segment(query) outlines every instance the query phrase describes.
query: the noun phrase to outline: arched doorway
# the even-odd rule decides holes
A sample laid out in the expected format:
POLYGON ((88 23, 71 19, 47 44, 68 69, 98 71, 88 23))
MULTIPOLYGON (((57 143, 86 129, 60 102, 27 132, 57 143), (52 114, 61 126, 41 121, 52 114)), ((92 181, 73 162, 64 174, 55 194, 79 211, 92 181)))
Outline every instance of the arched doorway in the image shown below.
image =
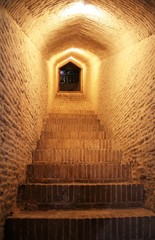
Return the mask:
POLYGON ((81 69, 77 66, 71 62, 70 62, 59 68, 59 91, 81 91, 81 86, 80 75, 81 69))

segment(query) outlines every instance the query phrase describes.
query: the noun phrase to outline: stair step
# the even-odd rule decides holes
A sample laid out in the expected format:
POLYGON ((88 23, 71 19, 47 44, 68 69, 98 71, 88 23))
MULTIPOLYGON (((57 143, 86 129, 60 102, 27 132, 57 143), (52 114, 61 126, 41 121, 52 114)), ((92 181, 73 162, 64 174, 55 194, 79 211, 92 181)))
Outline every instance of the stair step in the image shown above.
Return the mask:
POLYGON ((41 137, 41 138, 46 139, 50 138, 65 139, 105 139, 106 137, 106 135, 104 131, 76 131, 74 130, 70 131, 66 130, 62 131, 55 131, 51 128, 49 129, 47 131, 47 129, 43 131, 43 133, 41 137))
POLYGON ((57 114, 61 113, 66 114, 94 114, 94 111, 92 110, 88 110, 87 107, 85 109, 81 108, 76 108, 75 110, 75 106, 73 106, 69 108, 61 107, 57 108, 59 107, 52 108, 51 113, 53 114, 57 114))
POLYGON ((77 94, 73 93, 61 93, 57 95, 38 144, 33 156, 33 164, 27 165, 27 183, 19 185, 17 206, 22 212, 18 211, 6 219, 5 232, 5 240, 155 240, 155 213, 145 209, 141 208, 144 204, 144 193, 143 184, 131 181, 130 168, 130 164, 121 164, 122 158, 122 154, 120 150, 115 149, 113 143, 107 139, 99 120, 92 110, 91 106, 81 93, 77 94))
POLYGON ((121 151, 117 150, 101 150, 81 149, 42 149, 38 150, 38 149, 34 151, 33 156, 33 161, 38 162, 49 162, 54 164, 55 163, 71 163, 69 164, 76 163, 101 163, 108 162, 115 163, 119 163, 121 160, 122 155, 121 151))
POLYGON ((83 95, 84 94, 75 95, 77 94, 63 94, 65 93, 56 95, 52 109, 51 109, 52 111, 56 109, 60 111, 61 113, 66 111, 67 109, 69 113, 78 111, 83 110, 87 112, 89 112, 93 113, 92 109, 92 105, 90 103, 83 95))
POLYGON ((69 108, 73 107, 73 109, 78 109, 93 110, 92 107, 92 106, 89 101, 88 101, 85 99, 80 98, 78 99, 59 99, 55 98, 54 105, 53 103, 52 109, 55 108, 69 108))
POLYGON ((67 113, 69 114, 65 113, 50 113, 49 116, 48 120, 49 118, 49 120, 56 119, 65 119, 63 120, 70 119, 92 119, 97 120, 97 115, 96 115, 93 113, 74 113, 76 114, 67 113))
POLYGON ((117 208, 132 207, 139 207, 143 205, 143 200, 144 196, 143 189, 143 185, 138 183, 104 183, 100 184, 72 183, 63 183, 59 184, 23 184, 19 186, 18 199, 19 204, 17 205, 21 208, 26 209, 71 209, 79 208, 80 209, 89 208, 102 208, 113 207, 117 208))
POLYGON ((37 149, 50 149, 48 148, 57 149, 71 149, 69 148, 76 149, 99 149, 97 150, 104 149, 111 149, 112 147, 112 142, 111 140, 103 139, 73 139, 75 140, 71 139, 42 139, 38 142, 37 147, 37 149))
MULTIPOLYGON (((95 115, 85 114, 61 114, 62 115, 61 119, 60 117, 56 117, 55 114, 51 114, 49 118, 47 120, 47 124, 53 123, 62 124, 99 124, 100 122, 95 115), (92 117, 89 117, 90 116, 92 117)), ((57 116, 61 115, 60 114, 58 115, 57 113, 57 116)))
POLYGON ((54 123, 50 122, 49 124, 46 124, 45 129, 45 131, 49 132, 50 131, 65 131, 63 130, 72 131, 96 131, 96 130, 98 131, 103 130, 103 127, 96 123, 97 124, 77 123, 69 123, 69 122, 65 124, 63 122, 62 124, 58 123, 54 123))
POLYGON ((120 210, 105 209, 105 210, 65 211, 49 210, 51 211, 22 212, 18 212, 13 215, 6 220, 6 229, 5 227, 6 236, 5 240, 73 240, 155 240, 155 213, 148 210, 141 208, 136 209, 120 210))
POLYGON ((131 178, 130 173, 130 165, 128 164, 101 164, 97 163, 87 164, 47 164, 43 163, 45 164, 32 164, 27 166, 27 178, 28 182, 41 182, 45 183, 60 182, 101 182, 116 181, 116 182, 129 180, 131 178))

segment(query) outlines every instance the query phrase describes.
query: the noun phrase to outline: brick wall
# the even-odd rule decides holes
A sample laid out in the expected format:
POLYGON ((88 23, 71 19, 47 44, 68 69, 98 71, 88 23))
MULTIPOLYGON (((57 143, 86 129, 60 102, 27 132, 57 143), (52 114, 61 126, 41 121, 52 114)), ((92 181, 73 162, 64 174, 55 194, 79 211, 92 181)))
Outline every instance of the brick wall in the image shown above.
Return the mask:
POLYGON ((25 176, 25 165, 31 161, 31 153, 35 146, 36 140, 39 138, 44 118, 46 117, 47 107, 47 69, 46 62, 42 56, 35 47, 30 40, 21 30, 13 20, 7 14, 1 10, 0 15, 0 34, 1 38, 0 43, 0 110, 1 133, 0 140, 0 204, 0 240, 2 237, 3 220, 6 214, 10 213, 15 205, 16 197, 17 184, 23 181, 25 176))
POLYGON ((143 180, 145 183, 147 194, 146 206, 155 209, 155 186, 154 182, 155 178, 155 163, 154 159, 155 151, 155 78, 155 69, 154 65, 155 53, 155 35, 144 40, 139 43, 128 48, 120 53, 103 60, 100 75, 98 102, 98 113, 107 132, 112 138, 116 139, 124 153, 124 161, 133 163, 133 177, 143 180))
POLYGON ((98 97, 97 99, 99 89, 97 88, 99 87, 98 80, 100 72, 101 66, 102 63, 100 58, 92 56, 87 63, 88 65, 88 73, 85 79, 85 83, 86 95, 92 104, 95 109, 97 106, 98 100, 97 102, 98 97))

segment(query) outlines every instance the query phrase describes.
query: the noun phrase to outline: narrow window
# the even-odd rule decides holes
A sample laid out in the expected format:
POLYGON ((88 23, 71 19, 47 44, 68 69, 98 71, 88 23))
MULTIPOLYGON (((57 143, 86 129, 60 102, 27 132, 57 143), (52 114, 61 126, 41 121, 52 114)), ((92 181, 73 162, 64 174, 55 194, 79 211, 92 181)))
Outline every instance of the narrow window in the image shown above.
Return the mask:
POLYGON ((60 68, 59 71, 59 91, 80 91, 80 73, 81 69, 71 62, 68 63, 60 68))

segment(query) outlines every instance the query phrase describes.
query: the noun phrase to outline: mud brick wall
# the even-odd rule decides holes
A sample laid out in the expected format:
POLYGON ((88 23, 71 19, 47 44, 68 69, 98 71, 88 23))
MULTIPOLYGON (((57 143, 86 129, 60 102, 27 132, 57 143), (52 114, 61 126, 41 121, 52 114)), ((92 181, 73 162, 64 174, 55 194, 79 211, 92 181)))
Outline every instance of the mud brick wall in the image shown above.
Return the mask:
POLYGON ((102 62, 102 66, 100 74, 100 91, 98 97, 98 112, 107 133, 110 136, 118 142, 124 154, 124 161, 132 163, 133 169, 133 178, 137 178, 143 180, 146 185, 147 197, 146 205, 151 208, 155 209, 155 187, 154 183, 155 177, 155 163, 154 159, 155 151, 155 78, 155 69, 154 65, 155 53, 155 37, 154 35, 130 47, 120 53, 107 58, 102 62))
MULTIPOLYGON (((110 137, 117 141, 124 154, 124 162, 132 163, 133 169, 133 178, 144 180, 147 199, 146 206, 155 210, 155 193, 154 184, 155 176, 154 145, 155 140, 154 125, 154 98, 155 94, 154 89, 155 74, 154 61, 155 57, 154 14, 154 1, 125 0, 109 1, 92 1, 107 14, 108 18, 103 17, 103 25, 100 18, 92 19, 83 17, 77 21, 73 16, 59 17, 62 9, 69 1, 50 1, 37 1, 1 0, 0 5, 8 10, 10 17, 2 9, 0 15, 0 99, 1 103, 0 108, 1 127, 0 149, 0 228, 3 224, 3 216, 10 213, 16 199, 17 184, 24 180, 25 172, 25 165, 31 161, 31 153, 40 134, 44 118, 46 117, 47 96, 50 91, 47 87, 47 65, 43 57, 37 49, 38 48, 47 59, 55 58, 58 52, 61 58, 65 49, 73 47, 73 40, 77 41, 77 46, 87 50, 100 58, 99 62, 93 60, 88 71, 92 77, 84 81, 92 79, 90 95, 104 126, 110 137)), ((85 52, 87 56, 72 54, 75 58, 86 64, 91 57, 85 52)))
POLYGON ((25 165, 31 162, 31 152, 35 147, 37 139, 39 138, 43 123, 46 116, 47 108, 46 110, 47 98, 47 69, 46 62, 40 53, 32 43, 30 39, 23 33, 19 27, 11 17, 9 17, 7 13, 1 10, 0 13, 0 38, 1 36, 0 45, 0 103, 1 101, 0 109, 0 149, 1 147, 0 156, 0 233, 1 239, 2 235, 1 231, 4 221, 4 216, 10 213, 16 201, 17 184, 25 180, 25 165))

